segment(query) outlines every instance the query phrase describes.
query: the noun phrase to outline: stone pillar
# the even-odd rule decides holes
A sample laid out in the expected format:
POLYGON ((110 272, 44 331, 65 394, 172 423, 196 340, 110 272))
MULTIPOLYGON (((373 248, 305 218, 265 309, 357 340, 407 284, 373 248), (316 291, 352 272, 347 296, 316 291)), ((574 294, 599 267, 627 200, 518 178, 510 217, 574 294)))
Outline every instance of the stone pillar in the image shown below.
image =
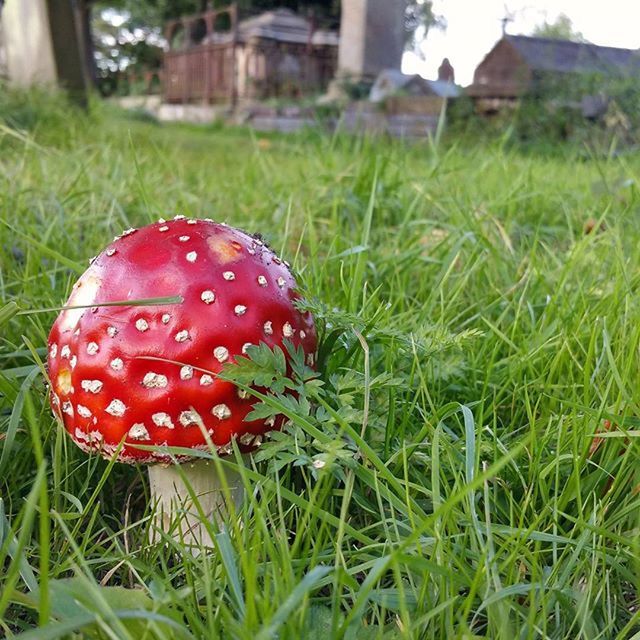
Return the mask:
POLYGON ((0 80, 6 77, 8 72, 7 67, 5 41, 3 33, 3 26, 1 17, 2 5, 2 0, 0 0, 0 80))
POLYGON ((340 42, 338 60, 338 80, 347 80, 355 82, 373 82, 381 70, 388 69, 400 69, 404 43, 404 17, 406 4, 406 0, 342 0, 342 12, 340 32, 340 42))
POLYGON ((7 74, 11 83, 20 86, 29 86, 35 84, 52 84, 56 82, 57 76, 46 0, 7 0, 0 13, 7 74))
POLYGON ((0 29, 5 60, 6 74, 10 83, 16 86, 51 85, 60 84, 78 104, 86 107, 87 93, 90 83, 90 56, 93 47, 86 40, 82 21, 88 19, 87 6, 80 0, 6 0, 4 6, 0 0, 0 29))

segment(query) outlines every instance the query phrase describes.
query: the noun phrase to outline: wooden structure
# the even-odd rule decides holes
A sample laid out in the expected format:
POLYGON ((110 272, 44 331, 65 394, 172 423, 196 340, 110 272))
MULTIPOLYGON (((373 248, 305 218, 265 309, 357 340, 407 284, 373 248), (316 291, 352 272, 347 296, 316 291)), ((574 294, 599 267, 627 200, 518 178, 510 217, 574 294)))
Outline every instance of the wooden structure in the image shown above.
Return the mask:
POLYGON ((543 87, 549 87, 553 82, 559 89, 566 89, 570 78, 591 76, 603 79, 613 77, 640 76, 640 51, 600 46, 594 44, 536 37, 505 35, 484 58, 475 71, 473 84, 467 88, 466 93, 475 100, 480 111, 493 111, 505 106, 515 105, 523 95, 535 93, 543 87))
POLYGON ((240 101, 262 100, 273 97, 296 97, 322 91, 334 75, 337 62, 338 37, 336 33, 317 29, 312 22, 286 9, 277 9, 240 21, 236 4, 226 8, 208 11, 167 23, 165 33, 170 46, 164 57, 164 99, 170 103, 229 103, 233 105, 240 101))

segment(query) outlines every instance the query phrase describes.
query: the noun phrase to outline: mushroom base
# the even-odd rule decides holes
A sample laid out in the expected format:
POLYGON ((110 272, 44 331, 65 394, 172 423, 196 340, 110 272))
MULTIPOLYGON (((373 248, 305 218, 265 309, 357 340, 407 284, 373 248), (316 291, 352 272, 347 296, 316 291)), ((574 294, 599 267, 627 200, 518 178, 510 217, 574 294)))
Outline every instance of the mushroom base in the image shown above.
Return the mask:
MULTIPOLYGON (((154 518, 149 540, 155 544, 162 539, 161 530, 187 546, 206 547, 214 547, 210 531, 206 524, 214 521, 221 526, 229 512, 229 504, 225 493, 224 484, 228 489, 230 498, 237 510, 240 506, 245 492, 240 472, 219 468, 210 460, 198 460, 180 465, 153 465, 148 468, 151 498, 154 509, 154 518), (198 499, 196 504, 192 495, 198 499), (224 473, 224 479, 219 475, 224 473)), ((245 462, 248 458, 248 454, 242 457, 245 462)))

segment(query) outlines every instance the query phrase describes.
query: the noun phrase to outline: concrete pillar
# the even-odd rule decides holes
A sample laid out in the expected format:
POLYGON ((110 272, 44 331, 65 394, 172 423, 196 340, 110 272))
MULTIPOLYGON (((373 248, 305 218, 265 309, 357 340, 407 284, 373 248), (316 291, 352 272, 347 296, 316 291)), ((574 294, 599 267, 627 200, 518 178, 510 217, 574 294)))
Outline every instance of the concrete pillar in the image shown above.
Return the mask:
POLYGON ((342 0, 342 10, 338 64, 338 79, 347 79, 354 82, 371 81, 384 69, 400 69, 404 43, 404 20, 406 0, 342 0))
POLYGON ((52 84, 56 82, 57 76, 46 0, 7 0, 0 13, 1 28, 4 48, 7 75, 12 84, 20 86, 28 86, 36 84, 52 84))
MULTIPOLYGON (((1 16, 0 17, 0 79, 7 77, 7 66, 6 55, 5 40, 3 34, 3 30, 1 16)), ((0 12, 1 14, 2 4, 1 0, 0 1, 0 12)))

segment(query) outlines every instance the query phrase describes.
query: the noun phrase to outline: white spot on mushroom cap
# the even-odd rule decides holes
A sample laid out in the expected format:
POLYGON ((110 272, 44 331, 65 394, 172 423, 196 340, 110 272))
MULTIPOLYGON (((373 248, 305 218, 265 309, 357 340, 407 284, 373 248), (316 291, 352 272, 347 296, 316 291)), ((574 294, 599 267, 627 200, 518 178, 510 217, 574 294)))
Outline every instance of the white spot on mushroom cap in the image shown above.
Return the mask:
POLYGON ((123 416, 127 408, 125 404, 121 400, 117 399, 113 399, 110 403, 105 410, 106 412, 115 417, 119 417, 123 416))
POLYGON ((300 330, 299 333, 300 339, 304 340, 306 337, 306 332, 304 330, 300 330))
POLYGON ((52 344, 49 350, 49 354, 51 358, 55 358, 57 356, 57 352, 58 348, 56 343, 52 344))
POLYGON ((66 358, 68 359, 70 355, 70 348, 68 345, 64 345, 61 350, 60 354, 61 358, 66 358))
POLYGON ((213 353, 215 358, 221 363, 225 362, 229 356, 229 352, 227 348, 223 346, 219 346, 214 349, 213 353))
POLYGON ((114 337, 117 335, 118 331, 118 329, 117 328, 113 326, 109 326, 108 328, 107 326, 106 332, 109 337, 114 337))
POLYGON ((235 273, 232 271, 226 271, 222 273, 224 279, 228 281, 232 281, 235 280, 235 273))
POLYGON ((265 425, 269 427, 273 427, 275 424, 275 418, 276 417, 272 416, 265 420, 265 425))
POLYGON ((167 221, 163 218, 161 216, 158 220, 159 225, 160 224, 163 224, 167 221))
POLYGON ((295 333, 290 323, 286 322, 283 326, 283 335, 286 337, 292 337, 295 333))
POLYGON ((77 412, 81 417, 86 418, 90 418, 92 415, 91 411, 86 407, 82 405, 78 404, 76 408, 77 412))
POLYGON ((134 228, 130 228, 128 229, 123 231, 121 235, 121 237, 125 237, 134 233, 138 230, 134 228))
POLYGON ((77 362, 77 357, 78 356, 74 355, 70 358, 70 365, 73 370, 76 366, 77 362))
POLYGON ((182 426, 186 427, 196 425, 203 420, 201 417, 195 410, 187 410, 181 412, 179 416, 179 421, 182 426))
POLYGON ((246 433, 242 435, 238 439, 241 444, 242 444, 246 446, 251 444, 254 438, 254 434, 250 433, 246 433))
POLYGON ((163 314, 161 318, 161 322, 164 324, 168 324, 171 318, 170 314, 163 314))
POLYGON ((253 255, 255 255, 256 251, 254 247, 250 246, 249 245, 246 249, 248 254, 253 255))
POLYGON ((88 443, 94 446, 102 442, 104 438, 102 433, 96 430, 88 432, 86 432, 81 429, 76 427, 74 434, 76 440, 82 442, 88 443))
POLYGON ((174 337, 175 341, 180 343, 184 342, 189 339, 189 334, 187 330, 182 330, 177 333, 176 333, 174 337))
POLYGON ((186 254, 186 260, 191 263, 194 263, 197 259, 197 252, 193 251, 192 251, 186 254))
POLYGON ((187 224, 192 225, 193 225, 197 224, 197 220, 192 219, 188 219, 190 220, 187 220, 187 224))
POLYGON ((251 346, 253 346, 252 343, 248 342, 246 343, 244 343, 242 347, 242 352, 243 354, 247 354, 248 348, 251 346))
POLYGON ((163 412, 159 412, 152 415, 152 420, 156 426, 161 427, 172 429, 175 427, 170 417, 167 413, 163 412))
POLYGON ((214 380, 212 376, 208 374, 203 374, 200 379, 200 385, 205 386, 209 386, 213 384, 214 380))
POLYGON ((268 284, 268 282, 265 276, 263 275, 259 275, 257 278, 257 280, 258 284, 262 287, 266 287, 268 284))
POLYGON ((128 432, 129 437, 135 440, 151 440, 150 435, 144 423, 134 423, 128 432))
POLYGON ((123 368, 123 360, 120 358, 114 358, 110 363, 110 367, 115 371, 121 371, 123 368))
POLYGON ((281 276, 277 278, 277 283, 280 288, 284 288, 284 287, 286 283, 285 279, 281 276))
POLYGON ((143 332, 147 331, 149 329, 149 325, 147 321, 143 318, 138 318, 135 323, 135 326, 138 331, 143 332))
POLYGON ((215 300, 215 293, 210 290, 206 290, 201 293, 201 300, 207 304, 212 304, 215 300))
POLYGON ((168 383, 168 378, 164 375, 155 373, 150 371, 151 372, 146 373, 143 379, 142 384, 147 388, 163 388, 167 387, 168 383))
POLYGON ((248 396, 249 395, 247 391, 242 389, 238 389, 237 392, 238 397, 241 399, 246 399, 248 396))
POLYGON ((223 403, 215 405, 210 412, 216 417, 221 420, 228 419, 232 415, 231 411, 227 405, 223 403))
POLYGON ((173 220, 181 220, 185 219, 185 216, 181 214, 174 216, 173 220))
POLYGON ((117 249, 113 247, 110 247, 106 249, 105 254, 110 257, 114 255, 117 253, 117 249))
POLYGON ((237 305, 234 307, 234 311, 235 315, 240 316, 244 315, 247 311, 247 307, 244 305, 237 305))
POLYGON ((160 232, 165 232, 169 230, 169 227, 165 225, 158 228, 160 232))
POLYGON ((272 322, 268 321, 264 323, 263 327, 265 334, 270 335, 274 334, 273 333, 272 322))
POLYGON ((190 238, 191 237, 187 235, 183 235, 179 237, 179 241, 182 242, 187 242, 190 238))
POLYGON ((96 379, 92 380, 88 379, 81 380, 81 388, 86 392, 97 394, 102 390, 103 386, 103 382, 96 379))
POLYGON ((99 350, 99 346, 97 343, 93 342, 89 342, 87 345, 86 350, 87 354, 92 355, 93 355, 97 354, 99 350))
POLYGON ((180 378, 183 380, 188 380, 192 378, 193 377, 193 373, 194 371, 192 366, 188 365, 185 365, 181 367, 180 372, 180 378))
POLYGON ((69 400, 63 402, 62 407, 62 411, 67 414, 73 417, 74 415, 74 411, 73 406, 69 400))

